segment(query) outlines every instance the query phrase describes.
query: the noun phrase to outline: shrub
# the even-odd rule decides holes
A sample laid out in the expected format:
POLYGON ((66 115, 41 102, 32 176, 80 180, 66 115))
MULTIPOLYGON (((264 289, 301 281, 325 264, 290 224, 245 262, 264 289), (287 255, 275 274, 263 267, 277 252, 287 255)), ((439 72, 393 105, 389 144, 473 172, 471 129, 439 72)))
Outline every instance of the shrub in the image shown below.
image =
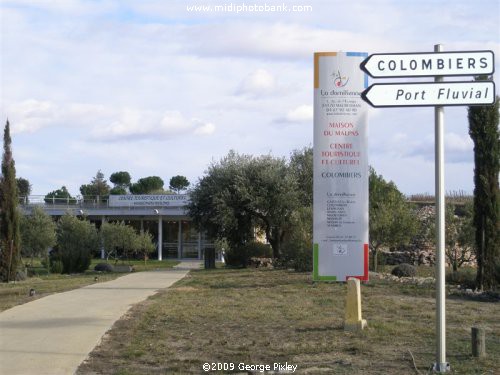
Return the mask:
POLYGON ((99 243, 97 233, 95 226, 87 221, 82 220, 70 215, 65 215, 59 220, 57 232, 57 237, 58 249, 55 259, 60 260, 63 265, 63 273, 77 273, 84 272, 89 266, 91 262, 91 256, 92 252, 99 248, 99 243))
POLYGON ((98 263, 94 268, 95 271, 104 272, 113 272, 114 269, 112 265, 108 263, 98 263))
POLYGON ((239 247, 235 249, 229 249, 226 253, 226 263, 231 266, 242 267, 240 266, 246 267, 251 257, 272 258, 272 249, 270 245, 254 241, 251 241, 246 244, 239 247))
POLYGON ((313 259, 312 220, 312 207, 304 207, 295 211, 291 217, 290 224, 284 238, 282 249, 283 249, 283 258, 280 263, 281 266, 294 268, 296 271, 303 272, 310 272, 313 268, 313 259))
POLYGON ((63 271, 63 265, 62 261, 58 260, 52 260, 50 264, 50 272, 56 274, 61 274, 63 271))
POLYGON ((446 282, 449 284, 459 285, 464 288, 469 289, 474 289, 476 282, 476 270, 472 268, 464 268, 462 267, 456 271, 450 272, 446 274, 446 282))
POLYGON ((391 273, 394 275, 398 277, 412 277, 416 276, 416 268, 410 264, 402 263, 394 268, 391 273))

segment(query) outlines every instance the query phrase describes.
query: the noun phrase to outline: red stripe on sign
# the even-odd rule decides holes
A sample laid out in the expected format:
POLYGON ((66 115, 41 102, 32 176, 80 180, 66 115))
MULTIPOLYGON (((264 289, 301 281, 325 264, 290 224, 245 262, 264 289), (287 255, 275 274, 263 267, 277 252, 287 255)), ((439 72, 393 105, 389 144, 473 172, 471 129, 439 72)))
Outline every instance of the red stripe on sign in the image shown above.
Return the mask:
POLYGON ((369 246, 368 244, 364 244, 364 274, 359 276, 346 276, 346 281, 350 278, 356 278, 360 280, 361 281, 368 281, 369 279, 369 246))

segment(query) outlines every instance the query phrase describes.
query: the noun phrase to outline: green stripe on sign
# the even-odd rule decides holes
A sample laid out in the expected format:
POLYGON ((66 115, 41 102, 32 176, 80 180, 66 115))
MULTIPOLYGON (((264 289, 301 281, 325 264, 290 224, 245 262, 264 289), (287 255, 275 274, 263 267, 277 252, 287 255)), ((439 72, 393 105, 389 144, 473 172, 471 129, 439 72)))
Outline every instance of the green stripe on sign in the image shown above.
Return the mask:
POLYGON ((319 262, 319 244, 315 243, 313 246, 313 280, 316 281, 337 281, 337 277, 335 276, 320 276, 319 274, 319 270, 318 266, 319 262))

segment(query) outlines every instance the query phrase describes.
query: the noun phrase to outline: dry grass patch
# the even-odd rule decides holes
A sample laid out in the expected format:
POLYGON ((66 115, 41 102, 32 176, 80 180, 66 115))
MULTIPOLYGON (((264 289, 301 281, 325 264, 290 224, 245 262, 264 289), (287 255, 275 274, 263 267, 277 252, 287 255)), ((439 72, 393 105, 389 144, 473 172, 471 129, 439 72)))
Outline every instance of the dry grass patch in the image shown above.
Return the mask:
MULTIPOLYGON (((416 374, 412 354, 419 372, 425 373, 434 361, 435 351, 434 289, 428 286, 402 285, 381 280, 362 286, 364 318, 368 320, 369 328, 360 333, 347 333, 343 331, 345 284, 312 283, 310 275, 285 271, 235 270, 222 269, 211 271, 195 271, 173 286, 133 308, 126 318, 119 321, 79 370, 79 374, 202 374, 202 364, 217 362, 255 364, 291 363, 298 366, 299 374, 416 374)), ((499 304, 456 299, 448 302, 448 358, 455 374, 493 374, 500 358, 500 325, 498 317, 499 304), (470 327, 478 322, 489 328, 487 343, 488 357, 480 360, 470 356, 470 327)))

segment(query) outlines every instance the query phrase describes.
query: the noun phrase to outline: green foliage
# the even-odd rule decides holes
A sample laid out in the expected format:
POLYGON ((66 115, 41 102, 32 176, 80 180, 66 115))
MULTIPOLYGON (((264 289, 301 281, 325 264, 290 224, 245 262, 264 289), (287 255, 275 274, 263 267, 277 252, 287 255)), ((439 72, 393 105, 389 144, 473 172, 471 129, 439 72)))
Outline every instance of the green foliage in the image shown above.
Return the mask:
POLYGON ((121 171, 111 174, 110 178, 110 182, 114 184, 116 188, 117 187, 122 187, 126 188, 126 187, 130 186, 131 181, 131 177, 129 173, 129 172, 124 171, 121 171))
POLYGON ((61 260, 57 260, 55 259, 50 261, 50 272, 55 274, 59 274, 63 273, 64 267, 63 263, 61 260))
POLYGON ((392 275, 394 275, 398 277, 415 277, 417 273, 417 271, 415 267, 409 264, 403 263, 398 265, 391 271, 392 275))
POLYGON ((251 241, 246 244, 242 245, 237 248, 233 248, 226 252, 226 263, 231 266, 240 267, 245 267, 249 262, 250 258, 256 257, 267 258, 272 258, 272 248, 267 244, 255 241, 251 241))
POLYGON ((57 229, 57 252, 54 257, 54 260, 60 260, 63 265, 63 273, 77 273, 85 271, 90 265, 92 253, 98 250, 99 246, 97 231, 94 225, 85 220, 81 220, 74 216, 67 214, 60 218, 57 229))
POLYGON ((312 147, 306 147, 301 150, 293 150, 290 160, 290 170, 297 181, 297 185, 300 196, 299 197, 302 206, 306 207, 308 206, 312 206, 313 192, 313 151, 312 147))
POLYGON ((126 195, 127 193, 127 192, 126 188, 120 186, 116 186, 110 189, 110 195, 126 195))
POLYGON ((459 285, 463 288, 473 289, 475 288, 476 270, 472 268, 467 267, 463 268, 446 273, 446 282, 449 284, 459 285))
POLYGON ((153 237, 148 231, 137 234, 134 228, 127 225, 123 221, 116 223, 105 223, 101 226, 100 235, 103 245, 108 257, 121 258, 142 257, 145 261, 156 249, 153 241, 153 237))
POLYGON ((33 257, 47 257, 47 249, 55 245, 56 241, 56 225, 50 216, 44 212, 42 208, 38 207, 35 207, 30 215, 26 215, 21 218, 22 256, 31 257, 33 264, 33 257))
POLYGON ((24 198, 28 197, 31 193, 32 186, 31 185, 29 181, 29 180, 20 177, 16 179, 18 197, 24 197, 24 198))
POLYGON ((101 226, 100 233, 103 246, 109 257, 112 256, 116 258, 122 257, 124 258, 128 258, 132 255, 133 251, 137 249, 138 245, 137 240, 137 235, 133 227, 127 225, 123 222, 111 223, 105 223, 101 226))
POLYGON ((153 240, 153 236, 147 231, 145 232, 139 233, 137 236, 136 249, 136 253, 141 256, 144 259, 145 263, 151 253, 155 252, 156 248, 154 243, 153 240))
POLYGON ((109 195, 110 188, 107 182, 104 178, 104 174, 99 170, 96 175, 92 180, 90 184, 85 184, 80 186, 80 190, 81 194, 85 197, 101 197, 109 195))
POLYGON ((156 176, 149 176, 151 177, 140 178, 137 182, 130 185, 130 192, 133 194, 150 194, 159 191, 163 191, 164 181, 160 177, 156 176))
POLYGON ((7 120, 4 131, 4 149, 1 168, 2 174, 0 180, 0 279, 5 282, 15 280, 20 262, 20 220, 18 208, 18 201, 15 164, 12 153, 9 121, 7 120))
MULTIPOLYGON (((476 256, 478 268, 477 277, 477 287, 481 289, 492 290, 499 286, 496 276, 496 269, 500 263, 500 198, 499 179, 500 161, 499 98, 497 97, 496 104, 488 106, 471 106, 468 110, 469 132, 474 144, 474 217, 476 252, 476 256)), ((492 77, 478 77, 478 81, 492 77)))
POLYGON ((206 230, 211 238, 225 238, 231 247, 235 248, 253 239, 254 218, 245 210, 239 191, 240 181, 244 180, 244 169, 250 160, 250 156, 237 154, 233 150, 218 163, 211 163, 205 176, 201 178, 190 194, 190 202, 188 206, 189 214, 195 225, 206 230))
POLYGON ((113 272, 113 270, 114 270, 112 265, 108 263, 99 263, 95 265, 94 270, 100 272, 113 272))
POLYGON ((291 173, 284 159, 267 156, 254 157, 246 155, 240 155, 232 151, 218 163, 213 163, 209 168, 206 174, 190 193, 191 202, 188 206, 189 213, 196 225, 207 230, 212 237, 227 239, 232 248, 237 248, 251 240, 254 235, 254 228, 260 228, 265 232, 266 238, 273 248, 273 255, 276 259, 281 257, 281 246, 287 225, 293 212, 299 205, 297 182, 291 173))
POLYGON ((47 203, 54 203, 56 204, 61 203, 76 204, 76 199, 70 194, 65 186, 62 186, 61 188, 48 193, 43 200, 47 203))
POLYGON ((184 190, 188 188, 190 184, 186 177, 179 175, 178 175, 171 178, 169 184, 169 188, 177 193, 179 193, 184 190))
POLYGON ((313 256, 312 252, 313 246, 313 227, 313 213, 312 206, 300 208, 293 213, 290 223, 290 227, 284 239, 283 245, 284 253, 284 265, 287 267, 291 267, 300 272, 308 271, 312 271, 313 267, 313 256))
POLYGON ((385 181, 381 175, 377 175, 374 169, 370 167, 369 186, 369 229, 370 247, 374 254, 374 270, 377 271, 377 257, 378 249, 382 246, 390 247, 407 244, 417 232, 418 228, 418 223, 410 205, 406 201, 404 195, 399 191, 394 183, 385 181))

